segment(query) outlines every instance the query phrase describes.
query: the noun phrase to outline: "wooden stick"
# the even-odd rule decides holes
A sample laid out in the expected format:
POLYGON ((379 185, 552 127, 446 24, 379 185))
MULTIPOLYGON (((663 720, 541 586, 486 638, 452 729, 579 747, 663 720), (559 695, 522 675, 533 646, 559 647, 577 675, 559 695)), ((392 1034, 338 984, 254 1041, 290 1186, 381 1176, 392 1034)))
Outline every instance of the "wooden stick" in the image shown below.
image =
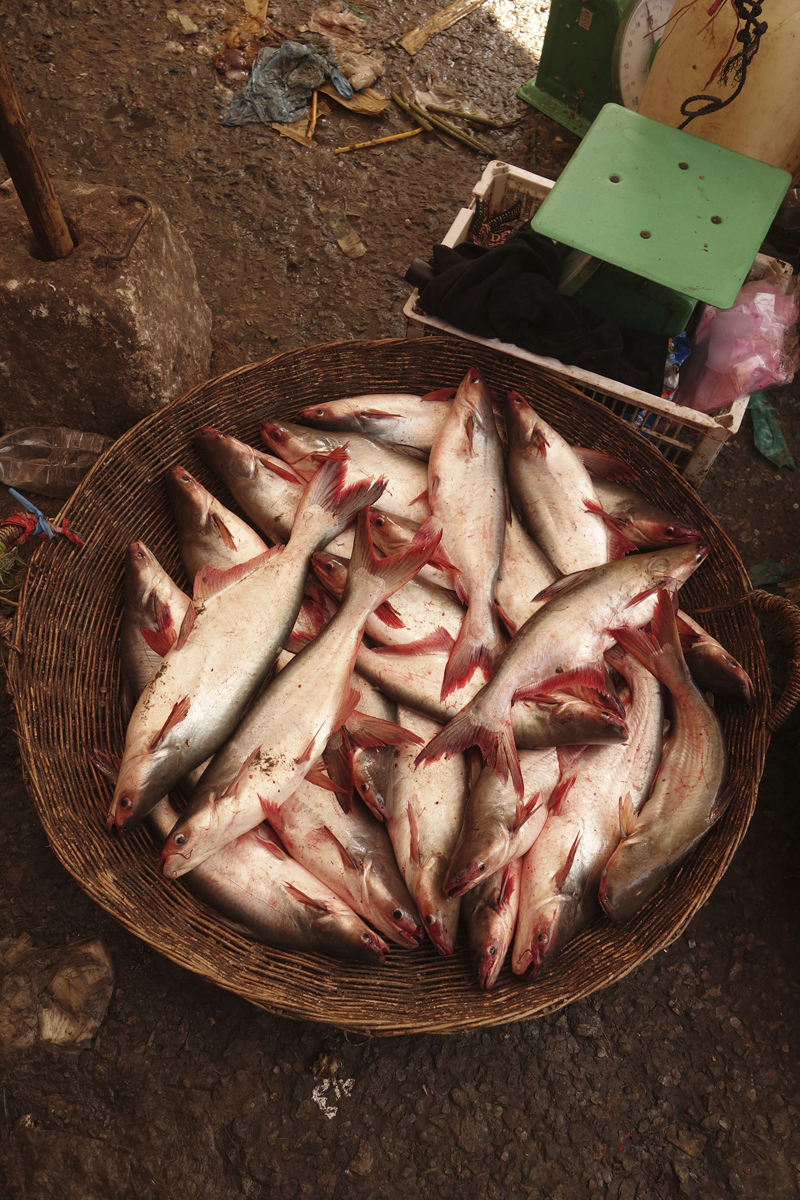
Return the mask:
POLYGON ((23 110, 5 58, 0 47, 0 152, 32 229, 42 255, 47 261, 66 257, 75 248, 58 200, 49 177, 40 157, 32 131, 23 110))
POLYGON ((311 116, 308 128, 305 135, 309 141, 312 137, 316 127, 318 111, 318 94, 316 89, 312 93, 312 103, 311 116))
POLYGON ((503 128, 502 124, 481 115, 434 105, 426 105, 427 111, 445 116, 452 116, 481 124, 493 128, 503 128))
POLYGON ((413 29, 399 40, 399 44, 413 57, 432 37, 446 29, 484 2, 484 0, 455 0, 449 5, 420 26, 413 29))
POLYGON ((422 128, 418 128, 397 134, 373 140, 336 148, 334 150, 334 154, 339 154, 352 151, 376 146, 405 139, 416 136, 423 132, 422 128))
POLYGON ((421 115, 420 110, 414 111, 396 92, 392 91, 390 95, 393 102, 419 125, 425 132, 432 132, 433 126, 425 117, 421 115))
MULTIPOLYGON (((438 131, 452 137, 472 149, 488 155, 493 158, 495 153, 465 132, 458 129, 442 119, 430 113, 423 113, 438 131)), ((415 105, 411 105, 412 113, 420 112, 415 105)))

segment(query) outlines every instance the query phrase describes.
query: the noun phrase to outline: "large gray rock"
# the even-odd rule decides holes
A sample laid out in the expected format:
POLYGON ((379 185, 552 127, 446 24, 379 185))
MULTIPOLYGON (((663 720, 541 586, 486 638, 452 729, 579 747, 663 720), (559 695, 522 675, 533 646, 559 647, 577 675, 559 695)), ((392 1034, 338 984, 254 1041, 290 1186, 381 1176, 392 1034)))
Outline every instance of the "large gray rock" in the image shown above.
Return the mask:
POLYGON ((190 248, 159 206, 151 201, 148 219, 127 256, 122 261, 108 256, 123 253, 146 210, 142 202, 123 202, 131 193, 125 189, 55 180, 54 185, 77 246, 67 258, 54 262, 43 262, 10 179, 0 186, 0 420, 4 432, 26 426, 63 426, 115 436, 209 376, 211 314, 200 294, 190 248))

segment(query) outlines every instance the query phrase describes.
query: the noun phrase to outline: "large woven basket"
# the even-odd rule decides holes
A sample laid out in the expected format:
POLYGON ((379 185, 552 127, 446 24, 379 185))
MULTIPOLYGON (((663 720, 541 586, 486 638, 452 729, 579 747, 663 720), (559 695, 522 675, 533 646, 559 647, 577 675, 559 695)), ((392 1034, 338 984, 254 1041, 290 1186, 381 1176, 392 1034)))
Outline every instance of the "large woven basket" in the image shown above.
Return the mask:
POLYGON ((9 674, 17 711, 24 770, 29 790, 55 853, 80 886, 122 924, 172 960, 272 1012, 376 1034, 462 1030, 543 1015, 618 980, 679 935, 724 873, 751 820, 768 740, 770 685, 764 650, 746 574, 731 542, 678 474, 629 426, 558 378, 490 350, 443 337, 410 341, 348 342, 290 352, 206 382, 130 430, 105 454, 63 511, 87 543, 82 550, 61 540, 35 553, 19 610, 9 674), (731 801, 723 819, 631 924, 621 929, 602 917, 567 947, 550 974, 534 983, 517 980, 506 966, 494 991, 482 994, 474 984, 463 939, 454 956, 443 960, 430 945, 411 953, 393 948, 385 968, 353 965, 320 955, 286 952, 254 944, 232 932, 179 883, 166 882, 155 869, 155 846, 145 829, 125 839, 108 836, 104 824, 111 790, 87 762, 85 745, 120 752, 125 739, 120 710, 118 637, 122 611, 124 550, 132 539, 143 539, 177 581, 186 586, 163 479, 164 469, 179 461, 232 507, 236 507, 191 447, 192 434, 208 423, 258 446, 260 419, 291 416, 302 406, 351 394, 397 390, 422 392, 455 382, 475 363, 499 393, 516 388, 571 440, 622 456, 639 471, 649 497, 701 529, 712 548, 708 560, 682 592, 682 601, 744 664, 755 684, 753 707, 719 704, 730 754, 731 801))

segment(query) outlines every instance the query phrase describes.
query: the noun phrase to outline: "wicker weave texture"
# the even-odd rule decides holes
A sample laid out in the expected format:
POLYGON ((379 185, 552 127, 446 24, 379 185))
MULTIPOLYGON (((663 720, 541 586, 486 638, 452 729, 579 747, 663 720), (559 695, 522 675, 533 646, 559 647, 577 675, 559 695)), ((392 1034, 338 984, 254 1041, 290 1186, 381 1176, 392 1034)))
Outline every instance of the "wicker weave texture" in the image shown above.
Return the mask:
POLYGON ((562 380, 491 350, 442 337, 409 341, 345 342, 291 352, 208 381, 127 432, 102 458, 63 511, 87 544, 82 550, 61 540, 36 552, 15 627, 17 648, 9 667, 27 785, 54 852, 82 888, 121 923, 170 959, 270 1011, 375 1034, 462 1030, 540 1016, 616 981, 677 937, 723 875, 752 817, 767 744, 770 689, 764 651, 746 575, 732 544, 685 482, 639 434, 562 380), (179 883, 167 882, 155 869, 155 846, 145 829, 124 839, 108 836, 104 825, 112 787, 88 764, 84 745, 120 753, 125 739, 119 700, 119 631, 122 612, 124 551, 131 540, 143 539, 181 586, 187 587, 163 479, 165 469, 180 462, 234 510, 236 505, 192 448, 191 436, 205 423, 259 446, 258 425, 264 417, 290 418, 300 407, 348 395, 399 390, 422 393, 459 380, 475 364, 500 395, 515 388, 574 443, 601 449, 625 459, 640 473, 647 497, 699 528, 710 545, 709 558, 681 592, 687 611, 714 609, 698 619, 744 664, 754 682, 755 704, 749 708, 719 702, 729 750, 731 801, 723 818, 631 924, 621 929, 602 917, 566 948, 551 973, 535 983, 517 980, 506 965, 493 992, 481 993, 473 982, 464 937, 452 958, 442 959, 430 945, 413 952, 392 948, 386 967, 376 968, 256 945, 233 932, 179 883))

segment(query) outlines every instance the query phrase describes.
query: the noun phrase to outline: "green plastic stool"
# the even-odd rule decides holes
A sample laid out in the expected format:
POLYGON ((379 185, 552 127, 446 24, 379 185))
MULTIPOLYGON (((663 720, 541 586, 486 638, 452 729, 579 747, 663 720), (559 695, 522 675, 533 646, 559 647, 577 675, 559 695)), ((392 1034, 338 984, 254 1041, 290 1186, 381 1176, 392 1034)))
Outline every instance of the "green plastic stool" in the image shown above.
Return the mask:
POLYGON ((724 309, 732 306, 791 181, 791 174, 613 104, 606 104, 530 223, 537 232, 686 296, 724 309))

